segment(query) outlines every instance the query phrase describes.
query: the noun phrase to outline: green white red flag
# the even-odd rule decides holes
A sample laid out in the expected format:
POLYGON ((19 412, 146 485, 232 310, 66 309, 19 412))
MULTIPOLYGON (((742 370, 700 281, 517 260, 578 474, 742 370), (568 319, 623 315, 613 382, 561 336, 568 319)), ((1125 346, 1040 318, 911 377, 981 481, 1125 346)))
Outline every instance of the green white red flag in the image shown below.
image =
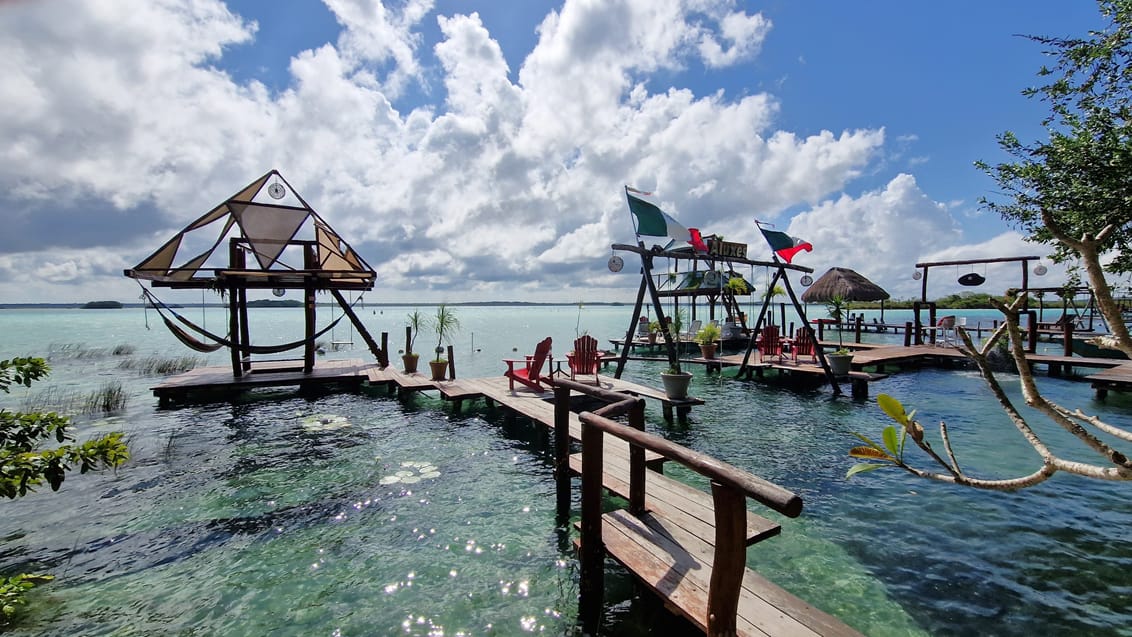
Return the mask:
POLYGON ((707 248, 698 229, 685 227, 654 204, 642 198, 653 194, 634 189, 626 185, 626 194, 629 207, 637 222, 636 234, 648 236, 668 237, 678 241, 684 241, 692 245, 695 250, 707 252, 707 248))
POLYGON ((793 257, 800 251, 812 251, 813 247, 810 243, 798 238, 790 236, 782 232, 770 230, 760 227, 760 230, 775 253, 787 263, 791 262, 793 257))

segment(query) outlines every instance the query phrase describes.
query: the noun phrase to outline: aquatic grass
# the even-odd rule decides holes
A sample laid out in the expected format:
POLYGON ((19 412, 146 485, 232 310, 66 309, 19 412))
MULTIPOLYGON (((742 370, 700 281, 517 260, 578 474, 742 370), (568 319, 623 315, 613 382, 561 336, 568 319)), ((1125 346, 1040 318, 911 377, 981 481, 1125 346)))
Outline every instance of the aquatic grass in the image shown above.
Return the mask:
POLYGON ((144 375, 165 375, 187 371, 192 369, 199 365, 201 361, 198 357, 190 355, 171 357, 152 355, 141 359, 135 358, 125 359, 119 363, 119 368, 137 371, 144 375))
POLYGON ((97 390, 86 395, 82 408, 82 414, 112 413, 124 410, 128 400, 128 396, 119 381, 108 381, 97 390))
POLYGON ((48 349, 48 359, 53 360, 84 360, 102 358, 110 356, 125 356, 132 355, 136 349, 134 345, 126 343, 119 344, 111 348, 103 347, 90 347, 83 343, 52 343, 48 349))

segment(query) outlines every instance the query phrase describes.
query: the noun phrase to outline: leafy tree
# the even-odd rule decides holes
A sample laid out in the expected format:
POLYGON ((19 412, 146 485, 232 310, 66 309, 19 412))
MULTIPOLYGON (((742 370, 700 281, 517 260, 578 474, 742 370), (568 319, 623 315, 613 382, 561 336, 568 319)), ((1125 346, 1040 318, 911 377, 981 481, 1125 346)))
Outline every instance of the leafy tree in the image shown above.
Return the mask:
POLYGON ((1001 190, 1001 199, 982 198, 981 203, 1026 233, 1029 240, 1054 247, 1053 259, 1082 268, 1097 297, 1097 302, 1116 339, 1114 345, 1132 357, 1132 345, 1104 273, 1121 274, 1132 272, 1132 63, 1132 0, 1098 0, 1099 13, 1109 21, 1107 28, 1082 38, 1028 37, 1045 46, 1056 63, 1041 68, 1038 75, 1044 83, 1022 93, 1047 103, 1051 113, 1042 121, 1049 139, 1024 144, 1010 131, 998 136, 1000 146, 1018 161, 993 166, 981 161, 975 165, 995 179, 1001 190), (1101 264, 1102 254, 1110 260, 1101 264))
MULTIPOLYGON (((996 180, 1002 191, 1002 200, 982 199, 983 205, 1017 226, 1032 241, 1052 247, 1054 259, 1083 270, 1112 333, 1106 344, 1132 357, 1132 342, 1105 274, 1132 273, 1132 93, 1132 0, 1097 0, 1101 15, 1110 21, 1107 28, 1082 38, 1029 37, 1047 48, 1055 63, 1038 71, 1045 84, 1023 91, 1026 96, 1048 102, 1051 114, 1042 121, 1049 139, 1024 144, 1010 131, 998 137, 1001 147, 1018 161, 991 166, 982 161, 975 164, 996 180)), ((896 424, 884 428, 881 444, 858 434, 865 445, 851 449, 850 456, 866 460, 849 470, 849 475, 886 467, 897 467, 923 477, 987 489, 1012 490, 1039 484, 1059 471, 1105 480, 1132 480, 1132 459, 1109 442, 1132 443, 1132 431, 1055 403, 1041 395, 1024 355, 1019 317, 1025 309, 1028 295, 1024 292, 1008 302, 990 299, 1007 320, 978 348, 963 328, 957 330, 962 341, 960 349, 978 365, 981 375, 1019 433, 1033 446, 1041 464, 1028 475, 1002 479, 982 479, 967 474, 959 465, 944 422, 939 423, 943 454, 933 448, 922 426, 897 399, 882 394, 877 400, 881 408, 896 424), (987 358, 1004 338, 1016 364, 1025 402, 1075 437, 1096 454, 1095 464, 1062 457, 1045 444, 1002 389, 987 358), (904 454, 908 438, 944 471, 915 468, 904 454)))
MULTIPOLYGON (((14 412, 2 409, 0 413, 0 494, 10 499, 21 497, 46 482, 54 490, 59 490, 67 472, 77 467, 82 474, 97 469, 118 467, 128 459, 129 454, 121 433, 113 433, 79 444, 73 444, 75 439, 69 432, 70 419, 55 413, 32 413, 14 412), (59 446, 52 448, 43 448, 52 438, 59 446)), ((0 628, 16 615, 18 605, 24 604, 24 594, 37 584, 49 581, 52 576, 22 574, 11 577, 0 577, 0 628)), ((27 387, 49 374, 49 365, 41 358, 16 358, 0 361, 0 390, 8 394, 13 383, 27 387)))

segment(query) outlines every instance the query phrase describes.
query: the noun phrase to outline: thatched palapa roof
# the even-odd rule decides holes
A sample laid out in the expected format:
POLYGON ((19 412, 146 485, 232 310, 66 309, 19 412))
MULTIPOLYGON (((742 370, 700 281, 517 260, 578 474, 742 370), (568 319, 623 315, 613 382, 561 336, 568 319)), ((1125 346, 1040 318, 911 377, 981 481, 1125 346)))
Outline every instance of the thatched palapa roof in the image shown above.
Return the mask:
POLYGON ((847 301, 882 301, 890 298, 889 293, 862 275, 853 270, 847 268, 833 267, 813 283, 801 296, 802 301, 808 303, 826 303, 838 296, 847 301))

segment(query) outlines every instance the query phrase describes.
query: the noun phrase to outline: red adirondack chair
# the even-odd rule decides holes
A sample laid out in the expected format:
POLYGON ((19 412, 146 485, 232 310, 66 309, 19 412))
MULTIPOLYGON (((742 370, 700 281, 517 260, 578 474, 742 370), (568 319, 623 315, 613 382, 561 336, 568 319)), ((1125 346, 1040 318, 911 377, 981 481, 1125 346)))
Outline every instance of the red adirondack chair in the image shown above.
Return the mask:
POLYGON ((598 374, 603 352, 599 351, 597 339, 589 335, 583 335, 574 341, 574 351, 567 356, 571 380, 577 381, 577 374, 592 375, 595 385, 600 385, 598 374))
POLYGON ((551 382, 550 376, 542 376, 543 367, 549 356, 552 341, 551 337, 547 337, 536 346, 534 354, 523 359, 503 359, 509 368, 503 373, 509 380, 509 389, 514 390, 516 381, 540 393, 545 390, 541 381, 551 382), (522 363, 522 367, 515 366, 522 363))
POLYGON ((782 344, 777 325, 767 325, 762 330, 758 339, 758 350, 763 360, 776 355, 781 363, 785 357, 782 350, 782 344))
POLYGON ((797 329, 795 335, 792 345, 791 352, 792 358, 796 364, 799 356, 809 356, 812 363, 817 363, 815 348, 815 343, 812 332, 804 327, 797 329))

